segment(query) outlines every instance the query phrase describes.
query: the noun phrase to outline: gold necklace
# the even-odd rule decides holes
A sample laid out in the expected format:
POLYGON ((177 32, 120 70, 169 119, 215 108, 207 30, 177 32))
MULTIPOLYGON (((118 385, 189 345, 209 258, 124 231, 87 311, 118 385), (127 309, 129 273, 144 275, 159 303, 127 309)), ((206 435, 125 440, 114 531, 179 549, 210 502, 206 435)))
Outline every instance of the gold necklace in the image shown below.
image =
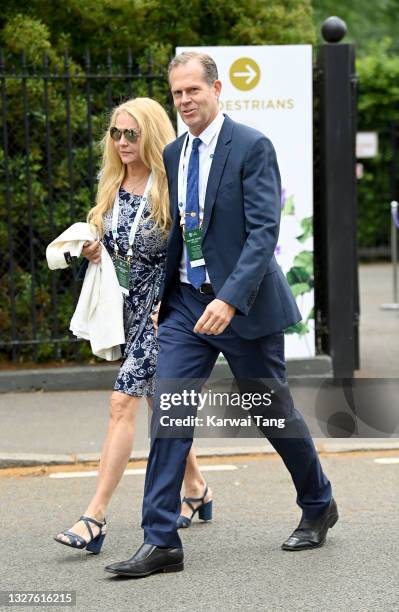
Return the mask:
POLYGON ((142 178, 134 185, 132 184, 131 186, 130 182, 128 182, 124 181, 124 187, 126 190, 127 191, 132 194, 135 194, 135 191, 138 190, 138 187, 143 184, 144 180, 147 181, 149 175, 145 176, 147 177, 142 178))

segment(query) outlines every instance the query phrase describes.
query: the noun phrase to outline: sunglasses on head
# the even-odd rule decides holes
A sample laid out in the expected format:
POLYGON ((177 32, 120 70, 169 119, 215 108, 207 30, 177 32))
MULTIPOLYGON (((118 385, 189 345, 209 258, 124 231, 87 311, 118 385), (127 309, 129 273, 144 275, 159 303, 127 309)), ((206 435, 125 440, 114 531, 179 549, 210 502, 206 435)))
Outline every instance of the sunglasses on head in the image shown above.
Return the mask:
POLYGON ((119 141, 121 139, 122 135, 123 134, 127 140, 131 143, 135 143, 137 140, 140 134, 136 131, 133 129, 127 129, 121 130, 115 127, 111 127, 110 130, 110 134, 111 138, 115 141, 119 141))

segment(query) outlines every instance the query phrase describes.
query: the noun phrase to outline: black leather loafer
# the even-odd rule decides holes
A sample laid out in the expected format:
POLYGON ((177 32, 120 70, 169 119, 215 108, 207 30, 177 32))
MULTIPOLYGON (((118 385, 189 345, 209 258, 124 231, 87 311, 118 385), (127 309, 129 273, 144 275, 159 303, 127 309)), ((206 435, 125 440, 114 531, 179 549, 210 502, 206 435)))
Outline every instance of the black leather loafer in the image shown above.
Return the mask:
POLYGON ((283 543, 281 548, 286 551, 297 551, 320 547, 325 543, 327 531, 335 525, 339 518, 337 505, 333 497, 328 508, 319 518, 311 520, 302 518, 298 526, 288 539, 283 543))
POLYGON ((112 564, 105 567, 105 571, 123 576, 138 577, 144 577, 157 572, 176 572, 184 570, 184 557, 183 550, 179 548, 160 548, 156 546, 148 544, 143 544, 133 556, 128 560, 112 564))

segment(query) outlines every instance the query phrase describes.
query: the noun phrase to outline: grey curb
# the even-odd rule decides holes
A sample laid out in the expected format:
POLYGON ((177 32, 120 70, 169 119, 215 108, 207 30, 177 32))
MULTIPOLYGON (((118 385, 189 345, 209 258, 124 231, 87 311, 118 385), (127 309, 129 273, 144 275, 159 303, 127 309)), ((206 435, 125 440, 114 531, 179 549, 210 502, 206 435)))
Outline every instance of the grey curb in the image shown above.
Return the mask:
MULTIPOLYGON (((65 465, 74 465, 94 462, 98 462, 100 458, 100 453, 90 453, 69 455, 61 454, 34 454, 0 453, 0 469, 18 467, 31 467, 65 465)), ((319 452, 330 453, 345 453, 357 451, 362 452, 395 450, 399 450, 399 441, 375 442, 368 442, 364 439, 358 441, 339 443, 321 440, 316 441, 316 445, 319 452)), ((263 445, 258 446, 240 447, 197 448, 196 453, 198 457, 207 458, 237 456, 247 456, 259 454, 266 455, 272 455, 277 453, 273 448, 267 448, 263 445)), ((148 451, 135 451, 130 455, 130 460, 147 460, 148 456, 148 451)))
POLYGON ((61 465, 73 465, 77 461, 69 455, 61 454, 54 455, 50 454, 28 453, 0 453, 0 468, 27 467, 61 465))

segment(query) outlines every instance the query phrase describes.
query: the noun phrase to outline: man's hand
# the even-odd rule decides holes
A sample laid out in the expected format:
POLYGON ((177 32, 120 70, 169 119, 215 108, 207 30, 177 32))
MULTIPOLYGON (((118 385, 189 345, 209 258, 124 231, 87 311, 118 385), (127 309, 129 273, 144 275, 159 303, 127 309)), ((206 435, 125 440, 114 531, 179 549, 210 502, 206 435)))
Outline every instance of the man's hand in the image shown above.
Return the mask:
POLYGON ((101 261, 101 245, 99 241, 94 241, 92 242, 86 241, 83 246, 82 252, 83 256, 87 258, 91 262, 97 264, 101 261))
POLYGON ((194 333, 201 333, 207 335, 218 335, 222 333, 229 324, 235 313, 236 308, 219 299, 215 298, 212 302, 209 303, 204 312, 194 327, 194 333))
POLYGON ((155 331, 159 330, 158 329, 158 318, 159 310, 161 303, 162 302, 159 302, 152 311, 150 316, 154 325, 155 331))

